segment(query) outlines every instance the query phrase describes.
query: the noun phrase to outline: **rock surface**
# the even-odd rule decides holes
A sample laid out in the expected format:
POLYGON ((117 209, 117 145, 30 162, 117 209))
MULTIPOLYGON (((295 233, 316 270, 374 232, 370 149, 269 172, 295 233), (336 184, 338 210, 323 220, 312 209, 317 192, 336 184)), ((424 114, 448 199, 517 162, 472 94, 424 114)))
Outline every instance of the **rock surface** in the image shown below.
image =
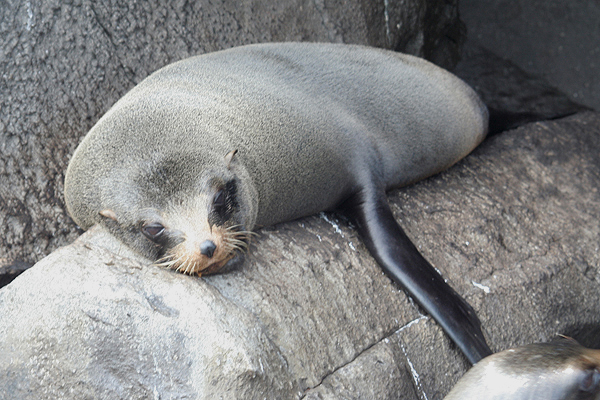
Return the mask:
POLYGON ((598 71, 600 64, 600 43, 597 39, 600 35, 600 2, 593 0, 566 1, 558 0, 460 0, 460 14, 467 27, 469 42, 474 42, 494 51, 497 55, 512 62, 528 73, 541 77, 576 102, 600 111, 600 75, 598 71))
POLYGON ((430 58, 447 67, 457 61, 461 33, 456 0, 410 0, 398 2, 358 0, 340 2, 329 0, 312 1, 298 0, 200 1, 193 2, 156 0, 136 2, 33 0, 29 1, 5 0, 0 8, 0 225, 4 228, 0 240, 0 275, 30 265, 60 246, 73 241, 80 233, 65 212, 63 193, 64 172, 70 157, 81 138, 112 104, 143 78, 164 65, 190 56, 243 44, 278 41, 318 41, 356 43, 396 49, 430 58))
MULTIPOLYGON (((57 250, 0 291, 0 388, 0 399, 62 398, 67 399, 225 398, 354 399, 442 399, 467 368, 467 362, 438 327, 382 274, 348 224, 328 213, 261 230, 243 267, 227 274, 202 278, 185 276, 148 265, 99 229, 92 230, 73 244, 57 250)), ((600 277, 598 247, 600 211, 600 114, 589 112, 553 122, 536 123, 486 140, 474 153, 448 171, 413 186, 391 192, 390 199, 398 219, 423 253, 477 310, 494 350, 547 340, 560 332, 574 337, 587 347, 599 347, 600 277)))

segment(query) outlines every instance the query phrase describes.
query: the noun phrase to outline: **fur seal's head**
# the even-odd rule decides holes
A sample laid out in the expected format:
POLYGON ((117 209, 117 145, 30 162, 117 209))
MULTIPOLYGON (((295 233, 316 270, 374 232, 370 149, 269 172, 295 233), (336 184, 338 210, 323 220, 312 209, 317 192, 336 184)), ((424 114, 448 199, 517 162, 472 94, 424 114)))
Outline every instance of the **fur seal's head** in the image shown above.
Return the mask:
MULTIPOLYGON (((130 183, 131 188, 103 185, 106 189, 102 196, 107 207, 98 212, 98 222, 126 243, 147 257, 156 260, 156 264, 168 267, 184 273, 208 274, 216 272, 232 260, 241 258, 241 251, 246 247, 256 216, 255 195, 251 184, 241 179, 235 172, 244 172, 244 168, 236 168, 233 158, 237 151, 232 151, 219 162, 206 163, 205 158, 201 160, 196 153, 163 155, 147 164, 130 183)), ((114 182, 120 180, 113 175, 110 180, 114 182)))

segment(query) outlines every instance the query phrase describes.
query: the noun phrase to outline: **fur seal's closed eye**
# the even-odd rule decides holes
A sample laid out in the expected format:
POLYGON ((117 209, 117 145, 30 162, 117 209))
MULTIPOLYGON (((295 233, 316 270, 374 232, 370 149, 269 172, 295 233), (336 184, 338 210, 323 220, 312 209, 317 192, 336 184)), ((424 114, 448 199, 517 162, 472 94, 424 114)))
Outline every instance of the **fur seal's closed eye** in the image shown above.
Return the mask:
POLYGON ((236 199, 236 185, 235 181, 231 180, 225 184, 217 186, 218 187, 212 196, 210 203, 208 214, 208 221, 210 226, 216 225, 219 226, 226 226, 228 221, 234 213, 237 202, 236 199))
POLYGON ((149 239, 156 242, 161 236, 164 233, 165 229, 161 224, 156 222, 154 222, 143 225, 141 229, 143 234, 149 239))
POLYGON ((128 245, 161 265, 186 273, 208 274, 219 270, 244 250, 255 226, 266 226, 328 210, 341 209, 355 224, 364 242, 384 270, 436 319, 473 362, 490 353, 473 310, 418 252, 395 221, 385 196, 386 189, 409 184, 443 170, 469 153, 486 136, 487 110, 472 90, 455 76, 419 58, 388 51, 352 45, 293 43, 246 46, 194 57, 162 68, 141 82, 113 106, 90 131, 73 155, 65 177, 65 200, 72 218, 85 229, 98 222, 128 245))
POLYGON ((222 211, 226 204, 226 197, 225 193, 223 189, 219 189, 213 198, 213 206, 215 210, 215 211, 220 212, 222 211))

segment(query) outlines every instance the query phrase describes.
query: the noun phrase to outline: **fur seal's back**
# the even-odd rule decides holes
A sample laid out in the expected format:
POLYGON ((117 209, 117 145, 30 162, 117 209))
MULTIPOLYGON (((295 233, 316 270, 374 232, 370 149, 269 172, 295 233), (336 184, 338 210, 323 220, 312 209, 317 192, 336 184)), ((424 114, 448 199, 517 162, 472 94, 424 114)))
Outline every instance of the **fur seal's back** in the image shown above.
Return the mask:
POLYGON ((84 140, 70 164, 66 185, 67 204, 74 219, 85 229, 98 221, 98 212, 106 206, 97 204, 97 195, 116 166, 125 166, 128 175, 141 172, 139 164, 153 156, 174 153, 198 152, 206 159, 211 152, 215 158, 205 163, 209 165, 232 150, 239 149, 238 158, 252 177, 260 197, 257 224, 267 225, 307 215, 333 207, 360 183, 360 170, 366 170, 363 179, 372 179, 372 174, 378 174, 388 188, 414 182, 448 167, 471 151, 484 138, 486 123, 485 108, 470 88, 455 76, 421 59, 403 54, 357 46, 326 44, 266 44, 236 48, 191 58, 169 65, 151 75, 127 94, 101 119, 84 140), (74 173, 80 181, 73 190, 71 179, 74 173), (307 190, 318 195, 307 199, 307 190), (94 192, 86 197, 81 190, 94 192))
POLYGON ((489 353, 473 311, 443 280, 413 246, 396 223, 385 198, 385 190, 422 179, 444 169, 469 153, 486 135, 487 111, 472 89, 451 74, 423 60, 398 53, 359 46, 328 44, 287 43, 246 46, 190 58, 164 67, 142 81, 112 107, 89 132, 75 152, 65 175, 65 200, 71 216, 84 230, 99 222, 133 248, 160 263, 188 273, 214 272, 237 257, 254 225, 269 225, 341 206, 356 223, 366 245, 384 269, 439 321, 473 361, 489 353))

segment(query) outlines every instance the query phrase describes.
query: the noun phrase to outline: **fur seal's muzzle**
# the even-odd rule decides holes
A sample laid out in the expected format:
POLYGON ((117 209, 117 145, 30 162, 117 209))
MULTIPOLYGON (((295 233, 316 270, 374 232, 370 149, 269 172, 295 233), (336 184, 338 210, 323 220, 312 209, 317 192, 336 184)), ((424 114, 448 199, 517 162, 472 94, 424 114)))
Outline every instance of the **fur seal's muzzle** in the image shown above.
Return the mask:
POLYGON ((210 238, 199 239, 193 236, 186 236, 182 242, 171 248, 166 248, 163 257, 159 258, 155 264, 176 270, 182 273, 204 275, 218 272, 247 248, 247 243, 253 232, 243 231, 237 230, 239 226, 226 227, 214 226, 210 230, 210 238))

